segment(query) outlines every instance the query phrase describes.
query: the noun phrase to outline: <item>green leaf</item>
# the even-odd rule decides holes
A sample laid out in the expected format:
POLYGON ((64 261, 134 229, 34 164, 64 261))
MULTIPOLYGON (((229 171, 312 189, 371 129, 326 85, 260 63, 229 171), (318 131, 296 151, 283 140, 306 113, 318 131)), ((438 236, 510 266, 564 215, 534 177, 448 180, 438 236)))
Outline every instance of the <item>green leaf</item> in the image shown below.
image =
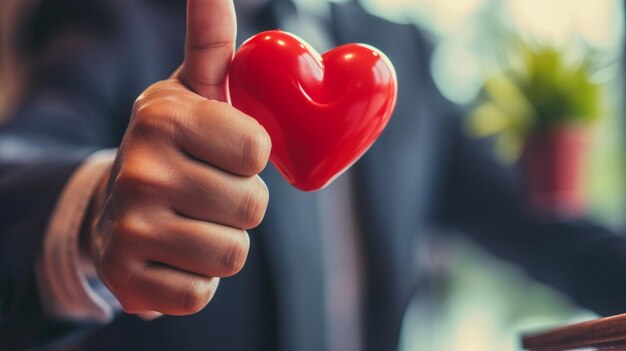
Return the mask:
POLYGON ((470 112, 467 125, 469 131, 473 136, 482 137, 497 134, 496 153, 502 158, 510 161, 518 157, 529 134, 567 124, 583 124, 593 122, 601 116, 601 85, 590 78, 592 72, 590 59, 568 60, 564 52, 549 46, 539 46, 517 41, 523 43, 518 46, 517 54, 521 59, 521 64, 485 79, 482 91, 475 108, 470 112))

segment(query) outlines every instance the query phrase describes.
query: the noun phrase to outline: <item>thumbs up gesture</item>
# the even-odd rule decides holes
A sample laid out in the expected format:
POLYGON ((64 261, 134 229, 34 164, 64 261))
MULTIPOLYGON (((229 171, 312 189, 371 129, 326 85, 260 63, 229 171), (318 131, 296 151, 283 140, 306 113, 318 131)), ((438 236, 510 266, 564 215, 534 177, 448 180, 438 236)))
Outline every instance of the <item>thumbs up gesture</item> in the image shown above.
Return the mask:
POLYGON ((109 176, 104 179, 92 198, 91 209, 86 217, 82 239, 100 277, 128 313, 158 312, 173 315, 186 315, 198 312, 211 300, 218 286, 219 278, 233 275, 242 269, 248 253, 249 239, 246 230, 259 225, 265 213, 269 196, 267 187, 257 174, 267 165, 271 147, 270 137, 257 121, 226 103, 226 76, 235 48, 236 23, 232 0, 188 0, 185 61, 171 78, 148 87, 136 100, 130 121, 109 176))

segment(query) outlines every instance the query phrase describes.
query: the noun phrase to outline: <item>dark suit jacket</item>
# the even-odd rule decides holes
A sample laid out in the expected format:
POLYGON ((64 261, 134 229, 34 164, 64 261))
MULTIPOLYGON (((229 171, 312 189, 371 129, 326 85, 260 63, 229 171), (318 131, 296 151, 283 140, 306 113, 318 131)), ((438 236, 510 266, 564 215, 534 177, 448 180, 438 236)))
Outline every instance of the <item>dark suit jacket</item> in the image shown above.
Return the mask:
MULTIPOLYGON (((271 166, 263 174, 272 196, 264 223, 253 233, 249 262, 238 276, 223 280, 216 297, 202 313, 187 317, 164 317, 150 323, 128 315, 121 315, 111 324, 103 328, 57 323, 41 314, 32 265, 40 249, 44 228, 59 193, 76 167, 94 150, 117 146, 126 128, 133 99, 151 83, 167 77, 181 61, 184 32, 184 1, 148 0, 47 0, 38 5, 19 34, 24 56, 33 60, 29 89, 12 117, 0 130, 0 349, 6 349, 79 340, 76 350, 254 350, 323 351, 323 288, 322 253, 316 213, 317 194, 299 192, 287 184, 271 166)), ((368 350, 396 350, 402 315, 419 282, 414 247, 427 227, 442 226, 468 235, 496 254, 518 263, 535 277, 566 292, 581 305, 603 314, 626 311, 626 240, 585 221, 540 220, 525 213, 517 172, 494 161, 488 142, 468 139, 462 132, 459 112, 438 93, 429 74, 429 44, 415 26, 394 24, 368 14, 354 3, 332 5, 332 29, 337 43, 366 42, 386 52, 397 68, 399 83, 398 107, 382 137, 350 172, 355 177, 367 269, 365 336, 368 350)), ((269 11, 260 27, 269 26, 276 13, 269 11)))

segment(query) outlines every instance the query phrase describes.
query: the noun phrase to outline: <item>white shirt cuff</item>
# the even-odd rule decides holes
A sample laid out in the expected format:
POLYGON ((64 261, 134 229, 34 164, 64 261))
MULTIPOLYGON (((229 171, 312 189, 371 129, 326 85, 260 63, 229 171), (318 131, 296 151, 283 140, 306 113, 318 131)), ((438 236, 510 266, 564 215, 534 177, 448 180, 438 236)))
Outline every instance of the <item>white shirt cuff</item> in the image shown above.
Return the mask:
POLYGON ((91 262, 81 259, 79 252, 79 236, 84 217, 91 198, 100 180, 110 169, 116 154, 115 148, 95 152, 77 169, 69 180, 58 200, 45 233, 42 253, 36 264, 36 277, 43 307, 47 315, 54 319, 76 322, 106 324, 113 320, 116 311, 120 310, 119 303, 97 276, 91 262))

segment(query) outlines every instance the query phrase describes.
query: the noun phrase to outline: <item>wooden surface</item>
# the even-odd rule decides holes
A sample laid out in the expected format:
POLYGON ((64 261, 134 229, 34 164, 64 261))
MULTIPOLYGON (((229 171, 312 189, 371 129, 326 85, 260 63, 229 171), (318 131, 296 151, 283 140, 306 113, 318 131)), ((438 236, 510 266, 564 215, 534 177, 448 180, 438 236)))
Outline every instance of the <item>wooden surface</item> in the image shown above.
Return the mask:
POLYGON ((522 339, 522 343, 525 350, 538 351, 584 350, 622 350, 626 351, 626 314, 593 320, 558 328, 543 332, 528 334, 524 335, 522 339))

